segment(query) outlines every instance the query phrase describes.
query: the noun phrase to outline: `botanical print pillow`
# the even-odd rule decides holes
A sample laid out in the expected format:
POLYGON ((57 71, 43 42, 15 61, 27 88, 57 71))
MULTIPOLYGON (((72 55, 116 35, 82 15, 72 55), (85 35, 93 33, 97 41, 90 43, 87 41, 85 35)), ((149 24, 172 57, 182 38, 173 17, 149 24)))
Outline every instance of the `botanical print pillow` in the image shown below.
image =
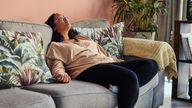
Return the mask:
POLYGON ((124 26, 124 24, 125 23, 121 22, 105 28, 86 28, 72 27, 76 30, 82 35, 88 36, 97 43, 104 47, 104 49, 110 53, 110 54, 119 58, 123 57, 122 56, 122 34, 124 26))
POLYGON ((44 54, 41 36, 41 33, 27 32, 20 32, 14 31, 0 30, 0 88, 14 87, 17 86, 24 86, 33 84, 38 83, 48 83, 54 80, 48 68, 44 59, 44 54))

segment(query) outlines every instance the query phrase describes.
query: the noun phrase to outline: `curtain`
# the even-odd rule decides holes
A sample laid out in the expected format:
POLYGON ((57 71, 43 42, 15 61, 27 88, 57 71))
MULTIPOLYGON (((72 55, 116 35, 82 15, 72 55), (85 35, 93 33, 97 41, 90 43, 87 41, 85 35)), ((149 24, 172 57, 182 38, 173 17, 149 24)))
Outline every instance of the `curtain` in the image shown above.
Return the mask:
POLYGON ((156 40, 165 41, 171 44, 173 43, 173 37, 174 25, 174 21, 177 20, 185 20, 186 18, 186 10, 187 0, 160 0, 162 1, 166 4, 167 8, 167 13, 164 15, 162 15, 158 16, 158 28, 156 40))

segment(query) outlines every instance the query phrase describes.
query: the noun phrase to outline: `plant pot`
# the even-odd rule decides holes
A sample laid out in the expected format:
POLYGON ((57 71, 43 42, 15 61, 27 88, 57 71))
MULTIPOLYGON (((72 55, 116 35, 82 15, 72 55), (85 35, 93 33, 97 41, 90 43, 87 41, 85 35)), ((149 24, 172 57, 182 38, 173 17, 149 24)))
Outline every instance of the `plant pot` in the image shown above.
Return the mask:
POLYGON ((146 39, 155 40, 155 34, 157 33, 153 32, 129 32, 125 34, 125 36, 133 38, 137 38, 146 39))

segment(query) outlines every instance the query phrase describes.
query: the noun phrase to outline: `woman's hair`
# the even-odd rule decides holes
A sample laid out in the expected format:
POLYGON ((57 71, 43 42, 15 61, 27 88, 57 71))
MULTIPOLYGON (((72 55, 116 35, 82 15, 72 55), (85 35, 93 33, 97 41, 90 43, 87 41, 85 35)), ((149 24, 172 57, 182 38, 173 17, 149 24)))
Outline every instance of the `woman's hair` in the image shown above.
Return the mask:
MULTIPOLYGON (((57 13, 53 13, 47 20, 45 23, 46 24, 50 26, 52 28, 53 32, 51 42, 62 42, 63 40, 63 38, 60 33, 59 33, 54 29, 55 25, 54 21, 54 17, 56 14, 57 13)), ((69 38, 72 39, 80 33, 78 32, 72 28, 71 27, 68 33, 69 38)))

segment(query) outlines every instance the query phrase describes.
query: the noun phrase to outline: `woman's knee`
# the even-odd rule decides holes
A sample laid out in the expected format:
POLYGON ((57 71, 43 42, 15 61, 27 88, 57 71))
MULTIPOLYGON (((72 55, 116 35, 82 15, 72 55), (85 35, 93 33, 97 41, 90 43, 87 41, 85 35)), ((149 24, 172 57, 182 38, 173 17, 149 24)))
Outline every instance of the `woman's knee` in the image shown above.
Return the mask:
POLYGON ((139 73, 138 75, 140 86, 142 86, 151 80, 157 73, 158 69, 158 65, 156 61, 152 60, 147 60, 145 64, 144 64, 141 73, 140 71, 140 75, 139 73))
POLYGON ((121 78, 121 84, 124 86, 130 86, 131 85, 137 87, 139 85, 138 78, 135 72, 129 71, 130 72, 127 71, 121 78))
POLYGON ((150 79, 157 74, 158 70, 158 65, 156 61, 152 60, 147 60, 147 62, 143 68, 143 70, 142 74, 145 75, 147 76, 145 77, 148 77, 150 79))
POLYGON ((145 65, 144 65, 147 69, 148 71, 148 69, 152 71, 157 72, 158 70, 158 65, 156 61, 151 59, 145 61, 145 65))

